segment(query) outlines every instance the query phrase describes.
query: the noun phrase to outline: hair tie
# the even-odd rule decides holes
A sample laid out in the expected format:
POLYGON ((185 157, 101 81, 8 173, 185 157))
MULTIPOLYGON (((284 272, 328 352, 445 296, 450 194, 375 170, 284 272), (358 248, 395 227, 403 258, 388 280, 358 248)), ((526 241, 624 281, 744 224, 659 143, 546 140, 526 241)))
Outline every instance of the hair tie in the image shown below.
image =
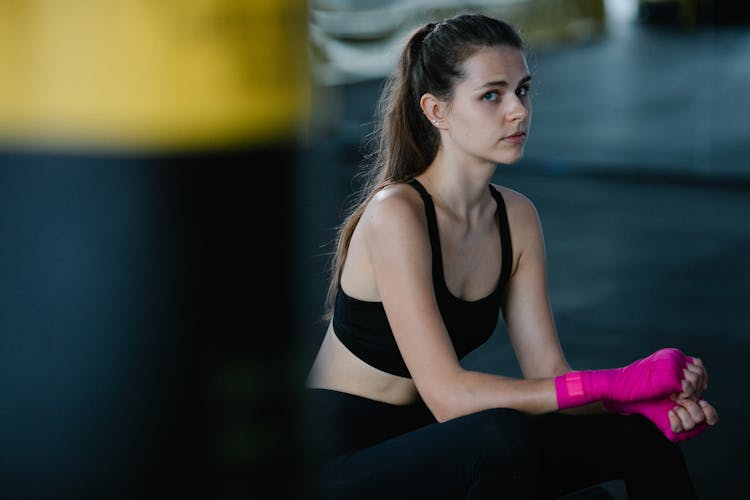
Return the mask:
POLYGON ((432 22, 425 25, 424 30, 425 34, 423 38, 423 42, 425 40, 436 31, 438 27, 441 23, 436 23, 432 22))

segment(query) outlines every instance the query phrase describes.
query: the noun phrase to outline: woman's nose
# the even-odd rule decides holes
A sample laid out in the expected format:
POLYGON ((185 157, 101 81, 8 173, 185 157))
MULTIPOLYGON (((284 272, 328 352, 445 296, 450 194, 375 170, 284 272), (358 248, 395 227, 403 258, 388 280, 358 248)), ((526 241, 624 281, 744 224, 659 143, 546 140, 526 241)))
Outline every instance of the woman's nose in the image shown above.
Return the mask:
POLYGON ((520 121, 526 118, 529 114, 529 109, 527 106, 527 102, 525 102, 524 98, 518 96, 514 94, 510 100, 509 105, 507 116, 512 121, 520 121))

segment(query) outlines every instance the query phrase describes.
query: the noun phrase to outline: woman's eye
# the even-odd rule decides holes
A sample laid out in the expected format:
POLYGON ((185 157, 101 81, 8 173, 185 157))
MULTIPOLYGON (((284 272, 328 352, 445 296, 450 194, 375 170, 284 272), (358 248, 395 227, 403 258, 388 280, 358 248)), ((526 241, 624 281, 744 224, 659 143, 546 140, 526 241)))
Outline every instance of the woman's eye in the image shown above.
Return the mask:
POLYGON ((520 97, 527 96, 528 96, 530 88, 527 86, 522 86, 524 87, 519 87, 516 91, 516 95, 520 97))
POLYGON ((499 96, 497 92, 493 91, 491 91, 483 95, 482 99, 485 101, 489 102, 493 102, 497 100, 499 96))

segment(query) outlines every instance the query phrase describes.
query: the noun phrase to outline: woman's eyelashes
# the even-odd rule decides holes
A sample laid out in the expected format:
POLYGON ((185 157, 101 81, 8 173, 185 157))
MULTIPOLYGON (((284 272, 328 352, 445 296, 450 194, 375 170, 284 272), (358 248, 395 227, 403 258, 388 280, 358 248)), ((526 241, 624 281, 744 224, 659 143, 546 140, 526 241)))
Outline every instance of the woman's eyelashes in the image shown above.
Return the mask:
MULTIPOLYGON (((500 92, 495 90, 484 93, 482 96, 482 100, 486 102, 495 102, 500 100, 502 96, 500 92)), ((530 85, 524 85, 517 88, 515 91, 516 96, 521 97, 528 97, 530 90, 530 85)))
POLYGON ((482 96, 482 99, 487 102, 494 102, 498 100, 500 96, 498 92, 496 91, 489 91, 482 96))

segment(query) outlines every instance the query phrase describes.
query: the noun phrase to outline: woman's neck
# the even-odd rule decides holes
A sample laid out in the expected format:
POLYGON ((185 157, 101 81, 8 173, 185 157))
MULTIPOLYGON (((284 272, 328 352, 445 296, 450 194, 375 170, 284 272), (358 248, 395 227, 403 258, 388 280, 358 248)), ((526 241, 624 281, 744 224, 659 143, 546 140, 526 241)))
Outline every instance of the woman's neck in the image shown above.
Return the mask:
POLYGON ((468 220, 477 219, 487 205, 494 202, 488 189, 488 185, 495 171, 496 166, 491 163, 460 163, 451 161, 439 151, 435 158, 428 168, 421 174, 417 178, 436 201, 460 218, 468 220))

